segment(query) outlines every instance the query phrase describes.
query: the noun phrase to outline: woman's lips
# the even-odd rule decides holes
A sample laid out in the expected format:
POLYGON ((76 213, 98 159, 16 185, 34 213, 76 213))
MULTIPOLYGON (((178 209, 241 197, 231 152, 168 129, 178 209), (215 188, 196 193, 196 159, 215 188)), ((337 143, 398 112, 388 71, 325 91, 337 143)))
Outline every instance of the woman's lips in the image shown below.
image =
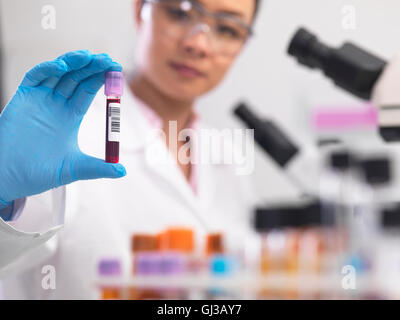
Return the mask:
POLYGON ((205 74, 192 67, 187 66, 187 65, 171 62, 169 65, 176 71, 181 75, 187 78, 191 79, 199 77, 203 77, 206 75, 205 74))

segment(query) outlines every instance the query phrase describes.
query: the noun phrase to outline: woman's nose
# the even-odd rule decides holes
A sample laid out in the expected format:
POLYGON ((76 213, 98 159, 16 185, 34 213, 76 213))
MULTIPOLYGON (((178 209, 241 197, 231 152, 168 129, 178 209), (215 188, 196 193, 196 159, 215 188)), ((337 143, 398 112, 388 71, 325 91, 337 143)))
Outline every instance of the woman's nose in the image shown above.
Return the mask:
POLYGON ((211 46, 210 31, 210 27, 206 24, 200 24, 193 28, 186 36, 183 40, 182 44, 185 51, 189 54, 204 57, 208 56, 212 50, 211 46))

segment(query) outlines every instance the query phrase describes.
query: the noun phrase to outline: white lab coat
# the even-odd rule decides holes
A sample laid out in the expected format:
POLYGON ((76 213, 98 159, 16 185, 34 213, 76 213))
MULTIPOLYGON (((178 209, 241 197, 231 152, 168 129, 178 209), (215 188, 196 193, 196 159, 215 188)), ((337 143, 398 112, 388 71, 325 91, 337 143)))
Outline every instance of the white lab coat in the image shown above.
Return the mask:
MULTIPOLYGON (((198 194, 195 195, 176 163, 162 164, 153 163, 146 158, 149 149, 171 156, 164 142, 156 135, 152 134, 151 127, 142 110, 138 107, 139 101, 126 87, 122 102, 120 162, 127 168, 127 177, 115 180, 105 179, 79 182, 29 198, 21 215, 13 225, 16 230, 44 232, 50 228, 50 232, 43 235, 33 235, 18 231, 9 240, 7 246, 2 246, 1 250, 13 251, 13 241, 18 242, 19 237, 30 237, 44 241, 57 233, 50 241, 36 249, 27 248, 24 256, 3 270, 3 293, 5 298, 54 299, 65 299, 98 298, 98 291, 95 285, 97 262, 103 257, 118 257, 123 263, 124 274, 129 275, 131 268, 130 236, 136 232, 157 233, 168 227, 181 226, 195 229, 200 244, 206 233, 220 230, 227 233, 228 244, 233 248, 240 248, 251 229, 252 210, 257 200, 249 182, 249 176, 238 175, 234 165, 222 164, 198 165, 198 194), (56 289, 42 289, 42 280, 46 274, 42 274, 43 267, 49 265, 54 266, 56 273, 56 289), (65 222, 62 230, 57 228, 65 222)), ((100 92, 84 119, 79 136, 79 143, 82 151, 104 159, 105 113, 105 96, 100 92)), ((3 221, 0 225, 0 237, 5 228, 12 228, 3 221)), ((201 122, 198 129, 208 127, 201 122)))

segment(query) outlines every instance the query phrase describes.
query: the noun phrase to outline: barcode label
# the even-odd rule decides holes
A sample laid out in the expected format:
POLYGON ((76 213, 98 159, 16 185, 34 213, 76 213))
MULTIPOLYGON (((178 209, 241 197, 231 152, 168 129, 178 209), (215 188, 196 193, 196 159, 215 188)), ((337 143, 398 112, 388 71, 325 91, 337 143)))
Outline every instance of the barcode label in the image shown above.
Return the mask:
POLYGON ((111 103, 109 104, 108 117, 108 139, 109 141, 118 142, 120 141, 120 104, 116 103, 111 103))

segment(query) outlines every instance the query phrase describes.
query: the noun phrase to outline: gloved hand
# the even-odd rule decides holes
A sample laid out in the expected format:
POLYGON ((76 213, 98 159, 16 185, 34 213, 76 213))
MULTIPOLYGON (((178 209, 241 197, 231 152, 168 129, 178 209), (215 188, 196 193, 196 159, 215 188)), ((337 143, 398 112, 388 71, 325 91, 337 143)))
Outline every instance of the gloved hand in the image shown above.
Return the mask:
POLYGON ((73 51, 65 54, 57 59, 39 64, 29 71, 25 76, 17 91, 0 116, 0 209, 10 206, 13 200, 40 193, 79 180, 106 178, 118 178, 126 175, 125 168, 119 164, 110 164, 100 159, 94 158, 81 152, 78 145, 78 132, 82 120, 97 92, 103 86, 106 71, 121 71, 122 67, 105 54, 94 55, 87 51, 73 51))
POLYGON ((389 63, 375 85, 372 94, 372 102, 378 109, 380 132, 385 141, 400 141, 400 53, 389 62, 389 63))

